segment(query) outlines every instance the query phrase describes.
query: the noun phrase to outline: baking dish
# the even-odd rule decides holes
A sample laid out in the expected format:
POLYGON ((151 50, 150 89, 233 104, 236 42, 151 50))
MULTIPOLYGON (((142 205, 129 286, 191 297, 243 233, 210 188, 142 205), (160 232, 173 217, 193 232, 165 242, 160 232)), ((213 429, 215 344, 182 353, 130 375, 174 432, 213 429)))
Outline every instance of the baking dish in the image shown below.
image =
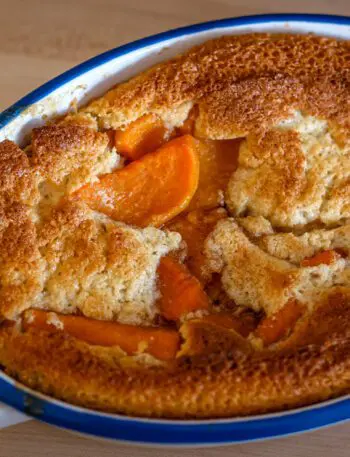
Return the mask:
MULTIPOLYGON (((152 65, 175 55, 210 38, 226 34, 234 34, 258 31, 314 33, 344 38, 349 38, 349 19, 329 16, 285 15, 270 15, 229 19, 196 25, 168 32, 117 48, 88 61, 49 82, 12 106, 0 116, 0 139, 8 138, 25 145, 27 133, 34 127, 43 124, 49 118, 65 113, 73 99, 82 104, 102 93, 111 86, 136 74, 152 65)), ((126 418, 121 416, 105 414, 74 407, 33 392, 1 374, 0 383, 0 399, 15 408, 44 421, 80 432, 106 438, 143 443, 163 445, 214 445, 252 440, 282 435, 314 428, 348 419, 350 402, 348 397, 342 398, 317 405, 283 413, 236 419, 200 421, 176 421, 126 418)))

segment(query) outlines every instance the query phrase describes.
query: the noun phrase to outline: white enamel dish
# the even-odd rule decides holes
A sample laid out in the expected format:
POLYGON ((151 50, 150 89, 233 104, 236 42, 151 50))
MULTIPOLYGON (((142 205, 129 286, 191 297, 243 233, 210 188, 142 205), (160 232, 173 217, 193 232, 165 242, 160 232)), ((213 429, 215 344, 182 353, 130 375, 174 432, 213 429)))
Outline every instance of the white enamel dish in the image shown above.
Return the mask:
MULTIPOLYGON (((227 19, 195 25, 167 32, 137 41, 106 52, 72 69, 40 87, 0 114, 0 141, 7 138, 23 144, 28 133, 31 129, 66 111, 74 98, 82 104, 104 92, 117 83, 129 78, 154 64, 174 56, 193 46, 209 39, 223 35, 259 32, 313 33, 346 39, 350 39, 350 18, 337 16, 307 15, 264 15, 227 19)), ((20 412, 51 424, 83 434, 116 441, 156 446, 213 446, 271 438, 310 430, 345 421, 350 419, 350 395, 314 405, 280 413, 243 418, 182 421, 135 418, 103 413, 74 406, 33 391, 11 379, 0 370, 0 401, 20 412)), ((22 420, 23 416, 10 409, 2 409, 0 404, 0 427, 22 420)))

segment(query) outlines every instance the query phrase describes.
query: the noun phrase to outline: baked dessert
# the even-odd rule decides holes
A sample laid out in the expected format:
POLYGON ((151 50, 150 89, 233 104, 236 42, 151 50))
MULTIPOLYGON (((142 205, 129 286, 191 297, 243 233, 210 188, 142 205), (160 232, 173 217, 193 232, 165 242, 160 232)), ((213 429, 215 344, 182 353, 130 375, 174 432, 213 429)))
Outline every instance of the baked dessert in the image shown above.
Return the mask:
POLYGON ((211 40, 120 85, 81 109, 34 130, 24 150, 9 140, 0 144, 1 265, 0 270, 0 363, 6 372, 27 385, 65 401, 100 410, 142 416, 186 418, 225 417, 276 411, 317 402, 350 392, 350 161, 349 42, 309 35, 249 34, 211 40))

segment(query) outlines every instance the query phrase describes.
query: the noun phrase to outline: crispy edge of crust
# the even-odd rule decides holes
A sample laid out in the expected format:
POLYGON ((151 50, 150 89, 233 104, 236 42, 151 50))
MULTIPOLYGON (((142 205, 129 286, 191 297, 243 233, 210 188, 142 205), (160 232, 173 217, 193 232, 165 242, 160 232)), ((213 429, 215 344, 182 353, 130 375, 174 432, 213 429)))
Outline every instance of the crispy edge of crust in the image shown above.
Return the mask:
MULTIPOLYGON (((288 116, 293 108, 304 110, 309 113, 329 120, 339 143, 349 140, 349 111, 344 100, 348 91, 348 74, 346 68, 350 47, 348 41, 310 35, 257 33, 221 37, 196 46, 184 53, 151 68, 123 83, 118 84, 104 95, 96 99, 80 110, 76 116, 79 123, 84 116, 89 120, 92 115, 103 128, 119 128, 149 112, 161 113, 187 102, 199 103, 200 113, 196 126, 197 132, 216 139, 232 138, 245 135, 251 131, 264 131, 279 120, 288 116)), ((76 118, 74 114, 68 116, 71 122, 76 118)))
MULTIPOLYGON (((297 331, 289 338, 272 349, 259 352, 252 352, 239 344, 237 337, 232 338, 230 351, 223 347, 215 352, 189 357, 181 357, 177 362, 166 367, 133 368, 120 366, 112 351, 107 353, 105 348, 93 347, 58 332, 37 331, 32 329, 23 333, 10 325, 0 326, 0 363, 6 366, 6 372, 33 388, 66 401, 94 409, 140 416, 179 418, 199 418, 254 414, 282 410, 314 403, 350 392, 350 306, 349 297, 339 296, 325 305, 320 306, 310 318, 299 323, 297 331)), ((215 338, 222 330, 216 329, 215 338)))

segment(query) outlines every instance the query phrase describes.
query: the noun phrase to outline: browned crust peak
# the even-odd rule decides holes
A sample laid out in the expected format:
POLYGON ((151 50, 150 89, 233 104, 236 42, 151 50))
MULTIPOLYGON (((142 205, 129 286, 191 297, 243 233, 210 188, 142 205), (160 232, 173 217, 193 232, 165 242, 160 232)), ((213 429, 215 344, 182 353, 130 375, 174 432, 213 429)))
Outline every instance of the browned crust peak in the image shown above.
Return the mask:
POLYGON ((86 167, 93 162, 94 156, 108 147, 109 139, 106 134, 97 132, 89 127, 78 125, 70 124, 68 125, 52 125, 34 129, 32 135, 32 164, 40 169, 43 175, 56 183, 60 183, 63 177, 74 170, 82 166, 86 167))
POLYGON ((251 131, 262 131, 289 114, 292 109, 299 109, 329 120, 336 125, 337 137, 343 141, 347 138, 350 120, 348 99, 350 46, 349 42, 310 35, 264 34, 243 35, 224 37, 207 42, 168 62, 156 66, 126 83, 120 85, 82 110, 79 116, 83 114, 96 117, 100 125, 109 128, 125 124, 147 112, 171 108, 188 101, 199 103, 200 115, 197 125, 198 133, 215 138, 230 138, 244 135, 251 131))

